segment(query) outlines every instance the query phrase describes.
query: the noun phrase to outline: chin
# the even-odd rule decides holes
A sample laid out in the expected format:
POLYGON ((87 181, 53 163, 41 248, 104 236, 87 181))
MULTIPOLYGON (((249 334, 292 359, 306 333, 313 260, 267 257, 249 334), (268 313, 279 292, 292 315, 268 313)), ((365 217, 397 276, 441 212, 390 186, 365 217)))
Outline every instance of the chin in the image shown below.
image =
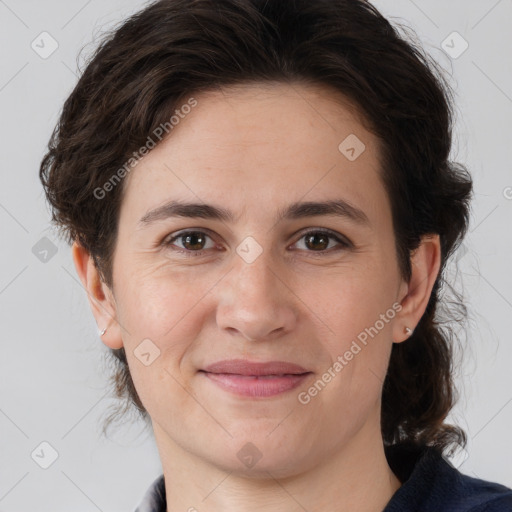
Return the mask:
POLYGON ((232 439, 228 440, 225 445, 214 448, 206 443, 207 454, 202 455, 207 458, 215 465, 225 471, 253 478, 269 479, 269 473, 274 477, 288 477, 300 473, 307 454, 302 454, 300 450, 301 446, 305 448, 305 444, 286 435, 286 430, 278 435, 275 422, 272 428, 276 430, 269 429, 261 430, 257 433, 253 430, 242 435, 234 435, 232 439))

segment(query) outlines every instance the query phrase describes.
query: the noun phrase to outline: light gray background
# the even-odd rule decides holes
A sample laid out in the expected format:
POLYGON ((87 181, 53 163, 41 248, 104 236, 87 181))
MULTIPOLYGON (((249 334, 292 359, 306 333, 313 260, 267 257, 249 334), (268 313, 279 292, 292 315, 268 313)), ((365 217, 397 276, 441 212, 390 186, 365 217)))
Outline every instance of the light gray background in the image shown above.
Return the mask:
MULTIPOLYGON (((104 351, 84 291, 76 275, 68 246, 50 228, 48 211, 37 174, 41 158, 64 101, 76 82, 76 60, 79 50, 105 30, 145 4, 135 0, 46 0, 0 0, 0 93, 2 154, 1 159, 0 218, 1 227, 0 308, 2 335, 0 362, 0 511, 132 511, 151 482, 162 472, 152 433, 144 434, 140 423, 122 430, 108 441, 100 436, 99 425, 112 400, 106 395, 107 371, 102 365, 104 351), (53 465, 43 470, 30 456, 43 440, 51 444, 60 455, 53 465), (49 32, 60 46, 48 59, 42 59, 30 46, 43 30, 49 32), (59 249, 45 264, 31 250, 46 235, 59 249)), ((464 341, 465 362, 459 382, 463 388, 460 401, 450 418, 465 427, 469 438, 468 453, 459 455, 453 462, 465 473, 512 486, 511 438, 512 413, 511 338, 512 296, 511 253, 512 189, 510 121, 512 117, 512 0, 395 0, 379 0, 374 3, 385 13, 414 27, 429 52, 452 74, 457 94, 458 119, 453 157, 471 168, 476 190, 469 235, 457 259, 459 289, 463 288, 470 312, 469 332, 464 341), (455 30, 469 42, 468 50, 455 60, 442 51, 441 44, 455 30)))

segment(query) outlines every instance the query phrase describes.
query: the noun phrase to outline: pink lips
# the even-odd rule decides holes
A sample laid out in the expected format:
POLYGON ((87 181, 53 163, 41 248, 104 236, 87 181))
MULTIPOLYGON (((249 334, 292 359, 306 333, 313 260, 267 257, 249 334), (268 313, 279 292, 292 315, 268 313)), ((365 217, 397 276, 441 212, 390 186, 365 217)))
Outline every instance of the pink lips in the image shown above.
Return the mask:
POLYGON ((202 372, 212 381, 224 389, 239 395, 253 397, 270 397, 291 390, 299 385, 312 373, 298 365, 281 361, 275 361, 263 363, 251 362, 241 359, 231 359, 217 362, 206 367, 202 372))

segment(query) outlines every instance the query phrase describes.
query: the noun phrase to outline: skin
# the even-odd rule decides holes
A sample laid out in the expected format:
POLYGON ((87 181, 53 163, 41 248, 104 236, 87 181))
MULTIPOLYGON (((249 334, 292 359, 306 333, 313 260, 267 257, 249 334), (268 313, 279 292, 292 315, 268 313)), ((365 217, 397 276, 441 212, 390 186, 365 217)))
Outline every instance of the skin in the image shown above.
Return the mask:
POLYGON ((325 511, 340 510, 381 511, 401 484, 386 462, 380 428, 381 393, 392 344, 406 341, 405 325, 414 328, 425 311, 440 265, 439 235, 426 236, 412 256, 412 278, 406 283, 400 276, 394 243, 390 203, 380 177, 379 140, 363 127, 356 112, 337 92, 310 85, 273 83, 244 85, 196 95, 198 105, 172 130, 171 135, 138 162, 126 179, 113 264, 113 291, 102 282, 88 252, 74 243, 73 258, 99 328, 109 327, 102 339, 109 348, 125 347, 131 373, 140 398, 150 415, 165 477, 168 510, 251 511, 325 511), (298 388, 273 397, 253 399, 225 392, 197 371, 206 364, 230 358, 247 358, 253 361, 283 360, 300 364, 314 374, 298 388), (364 226, 346 218, 325 215, 275 222, 276 212, 294 201, 321 201, 342 198, 366 213, 370 224, 364 226), (232 210, 236 222, 196 218, 166 218, 142 228, 138 225, 140 217, 171 199, 213 204, 232 210), (298 393, 306 391, 349 349, 356 337, 395 304, 402 308, 324 388, 304 406, 298 400, 298 393), (349 161, 337 148, 349 134, 356 134, 367 148, 355 161, 349 161), (202 254, 194 256, 198 242, 180 238, 165 246, 171 235, 190 228, 206 231, 202 254), (235 250, 247 236, 253 236, 263 252, 249 264, 235 250), (352 245, 346 248, 331 238, 310 243, 304 233, 327 228, 348 239, 352 245), (148 367, 133 352, 147 337, 161 353, 148 367), (257 448, 262 458, 251 468, 243 464, 236 454, 248 441, 257 448))

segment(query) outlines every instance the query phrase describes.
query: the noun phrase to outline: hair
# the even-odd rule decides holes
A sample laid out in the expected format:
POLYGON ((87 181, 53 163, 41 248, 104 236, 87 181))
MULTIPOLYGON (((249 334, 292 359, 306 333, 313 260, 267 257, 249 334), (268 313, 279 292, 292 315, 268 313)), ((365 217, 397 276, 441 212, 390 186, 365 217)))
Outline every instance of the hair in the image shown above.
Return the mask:
MULTIPOLYGON (((112 259, 124 186, 112 186, 102 200, 97 193, 149 139, 192 94, 238 85, 275 82, 326 87, 338 92, 358 109, 366 126, 382 143, 381 176, 391 204, 397 258, 401 275, 407 282, 411 276, 411 253, 420 245, 422 235, 440 234, 441 266, 425 312, 408 341, 394 344, 382 393, 381 428, 385 447, 403 442, 433 446, 443 451, 452 445, 466 445, 465 431, 444 421, 458 398, 454 384, 453 343, 456 337, 449 322, 440 322, 441 293, 448 259, 460 244, 468 228, 472 179, 464 166, 450 160, 453 120, 453 92, 437 63, 417 43, 400 34, 401 25, 394 26, 369 2, 362 0, 161 0, 149 5, 106 34, 91 57, 74 90, 66 100, 38 172, 52 210, 52 221, 66 236, 69 243, 76 241, 90 253, 102 279, 112 289, 112 259)), ((117 398, 125 401, 125 410, 134 406, 142 418, 149 416, 140 400, 129 372, 125 350, 109 349, 117 368, 111 378, 117 398)), ((116 411, 107 422, 107 427, 116 416, 116 411)))

